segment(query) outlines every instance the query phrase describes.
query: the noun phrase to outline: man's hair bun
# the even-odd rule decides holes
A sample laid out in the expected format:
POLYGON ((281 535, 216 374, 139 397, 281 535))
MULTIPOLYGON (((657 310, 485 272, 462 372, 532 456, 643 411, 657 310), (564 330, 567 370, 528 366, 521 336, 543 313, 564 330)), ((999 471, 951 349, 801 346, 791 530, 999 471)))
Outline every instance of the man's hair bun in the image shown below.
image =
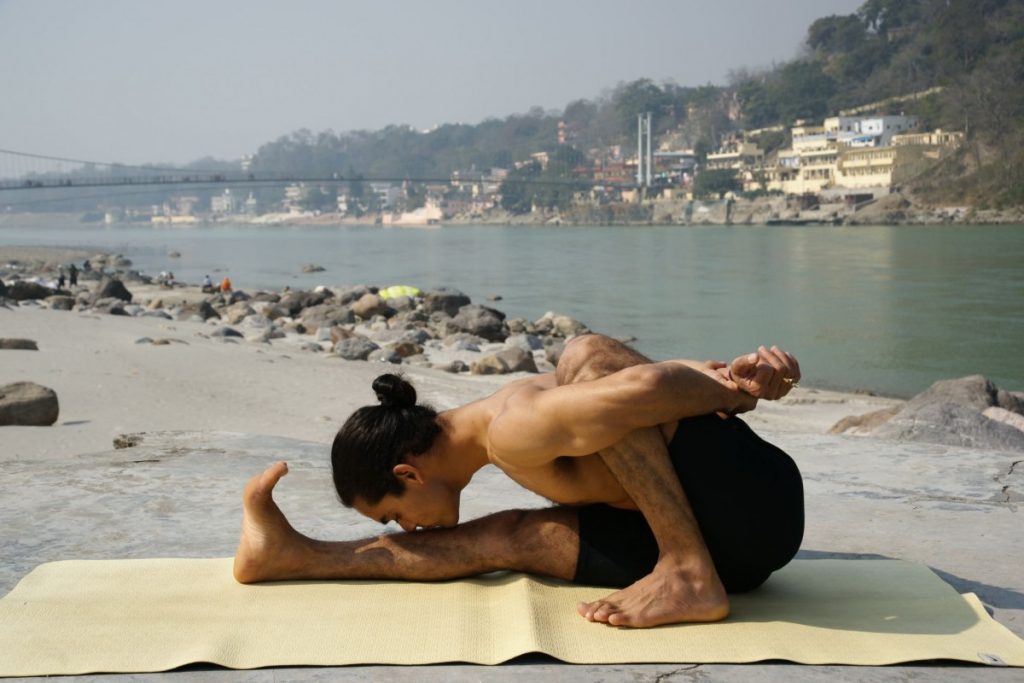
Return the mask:
POLYGON ((372 388, 383 407, 411 408, 415 406, 417 395, 414 387, 400 376, 395 374, 385 374, 377 377, 373 382, 372 388))

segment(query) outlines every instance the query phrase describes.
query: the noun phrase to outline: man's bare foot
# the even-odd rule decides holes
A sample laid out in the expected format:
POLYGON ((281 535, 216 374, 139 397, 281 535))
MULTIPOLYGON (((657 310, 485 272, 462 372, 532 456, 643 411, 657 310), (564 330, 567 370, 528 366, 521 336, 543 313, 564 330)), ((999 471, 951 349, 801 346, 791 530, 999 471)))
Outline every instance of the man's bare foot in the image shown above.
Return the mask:
POLYGON ((728 598, 720 580, 714 570, 688 569, 670 561, 662 560, 656 566, 652 573, 629 586, 601 600, 577 605, 579 613, 590 621, 603 622, 611 625, 641 628, 673 623, 720 621, 729 615, 728 598))
POLYGON ((289 471, 286 463, 278 462, 250 480, 245 488, 243 499, 243 516, 240 542, 235 556, 233 572, 237 582, 248 583, 298 578, 299 562, 308 539, 297 532, 289 523, 273 499, 272 492, 275 485, 289 471))

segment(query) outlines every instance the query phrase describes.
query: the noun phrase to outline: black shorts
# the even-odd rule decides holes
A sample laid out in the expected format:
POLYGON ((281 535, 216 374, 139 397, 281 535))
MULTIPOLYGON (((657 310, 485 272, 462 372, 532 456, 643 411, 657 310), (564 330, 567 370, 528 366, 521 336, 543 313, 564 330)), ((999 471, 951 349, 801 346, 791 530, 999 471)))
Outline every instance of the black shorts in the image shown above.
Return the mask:
MULTIPOLYGON (((801 545, 804 526, 803 489, 799 469, 786 453, 758 437, 741 419, 709 415, 681 420, 669 446, 670 458, 692 508, 717 571, 728 593, 750 591, 763 583, 771 573, 789 563, 801 545)), ((660 554, 655 539, 641 512, 618 509, 601 503, 579 507, 579 528, 580 546, 574 583, 616 587, 627 586, 651 572, 660 554)))

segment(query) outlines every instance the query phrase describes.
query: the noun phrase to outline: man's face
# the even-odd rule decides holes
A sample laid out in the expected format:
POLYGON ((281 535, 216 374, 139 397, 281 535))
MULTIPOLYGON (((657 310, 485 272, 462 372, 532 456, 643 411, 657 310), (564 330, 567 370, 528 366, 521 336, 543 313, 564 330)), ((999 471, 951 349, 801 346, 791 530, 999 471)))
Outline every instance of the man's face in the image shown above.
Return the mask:
POLYGON ((459 494, 450 492, 443 486, 426 482, 406 482, 406 491, 400 495, 387 495, 376 504, 370 505, 359 499, 355 501, 353 507, 363 515, 386 524, 394 520, 406 533, 420 528, 453 527, 457 525, 459 517, 459 494))

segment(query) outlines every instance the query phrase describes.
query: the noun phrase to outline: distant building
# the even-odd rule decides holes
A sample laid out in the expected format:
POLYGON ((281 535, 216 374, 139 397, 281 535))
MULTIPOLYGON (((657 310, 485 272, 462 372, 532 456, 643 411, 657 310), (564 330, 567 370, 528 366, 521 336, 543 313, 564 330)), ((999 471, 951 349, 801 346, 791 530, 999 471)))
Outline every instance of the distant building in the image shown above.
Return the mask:
POLYGON ((390 183, 370 183, 371 191, 377 196, 380 208, 389 209, 393 208, 396 201, 401 193, 401 187, 390 183))
POLYGON ((230 189, 225 189, 222 194, 211 197, 211 213, 224 215, 236 213, 238 207, 235 195, 233 195, 230 189))

